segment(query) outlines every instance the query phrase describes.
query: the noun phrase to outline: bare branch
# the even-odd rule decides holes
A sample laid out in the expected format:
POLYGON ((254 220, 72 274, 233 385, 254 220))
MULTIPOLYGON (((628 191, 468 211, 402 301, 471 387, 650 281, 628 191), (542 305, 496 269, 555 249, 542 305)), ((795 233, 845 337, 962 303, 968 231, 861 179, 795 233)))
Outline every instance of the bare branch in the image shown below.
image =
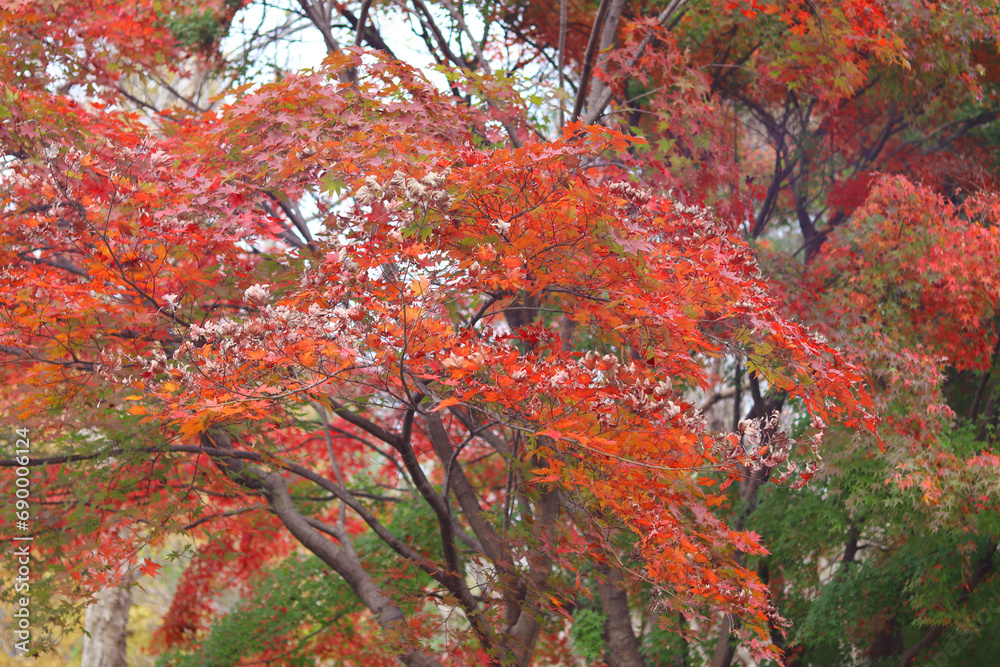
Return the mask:
POLYGON ((578 85, 577 94, 570 120, 572 123, 578 119, 582 111, 585 99, 593 69, 602 27, 608 12, 611 0, 602 0, 594 21, 585 53, 580 81, 578 85))
POLYGON ((557 65, 558 75, 559 104, 557 120, 560 132, 565 124, 565 47, 566 35, 568 27, 567 0, 560 0, 560 22, 558 44, 558 61, 557 65))
MULTIPOLYGON (((627 0, 612 0, 601 33, 600 44, 599 44, 596 68, 600 68, 607 60, 607 50, 613 46, 617 36, 618 26, 627 0)), ((592 78, 591 84, 586 107, 591 108, 596 105, 607 86, 598 78, 592 78)))
POLYGON ((366 24, 371 3, 371 0, 364 0, 361 7, 360 14, 355 27, 356 31, 354 46, 360 46, 366 31, 366 24))

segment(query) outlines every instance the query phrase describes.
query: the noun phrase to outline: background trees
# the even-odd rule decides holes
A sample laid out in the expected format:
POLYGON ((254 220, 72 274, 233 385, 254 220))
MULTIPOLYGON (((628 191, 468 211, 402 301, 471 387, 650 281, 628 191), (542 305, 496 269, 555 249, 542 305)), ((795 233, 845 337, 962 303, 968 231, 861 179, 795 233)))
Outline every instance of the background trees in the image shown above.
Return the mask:
POLYGON ((312 3, 284 5, 5 4, 0 137, 5 150, 1 306, 5 420, 32 433, 34 611, 54 630, 76 601, 134 571, 156 575, 155 552, 179 532, 192 536, 192 557, 159 637, 166 664, 309 663, 317 654, 364 664, 541 664, 581 658, 613 665, 730 663, 750 656, 801 664, 902 661, 930 655, 988 661, 996 534, 996 205, 992 159, 997 15, 992 3, 753 2, 587 3, 312 3), (243 600, 225 619, 212 613, 212 597, 235 586, 243 600))

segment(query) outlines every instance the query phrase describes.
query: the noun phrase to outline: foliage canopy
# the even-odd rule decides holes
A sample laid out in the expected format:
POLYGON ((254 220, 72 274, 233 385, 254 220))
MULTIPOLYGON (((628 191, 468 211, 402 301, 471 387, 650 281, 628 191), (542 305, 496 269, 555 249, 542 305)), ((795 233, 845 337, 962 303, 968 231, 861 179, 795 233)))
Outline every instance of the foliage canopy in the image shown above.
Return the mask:
MULTIPOLYGON (((983 638, 996 628, 997 473, 998 239, 995 156, 1000 15, 993 2, 680 0, 526 3, 391 2, 258 4, 17 0, 0 3, 0 137, 4 158, 0 207, 0 408, 11 442, 30 433, 31 455, 0 460, 4 484, 30 467, 33 611, 52 633, 34 640, 41 651, 91 592, 160 569, 153 555, 177 533, 189 535, 192 554, 155 646, 163 665, 313 664, 321 658, 352 664, 569 664, 576 656, 615 667, 702 662, 728 666, 737 655, 790 664, 902 663, 927 655, 989 663, 983 638), (241 602, 225 616, 213 604, 222 591, 238 591, 241 602), (410 43, 387 36, 410 26, 410 43), (305 63, 310 42, 325 54, 305 63)), ((0 517, 6 534, 23 532, 11 493, 0 517)), ((2 578, 5 599, 16 598, 13 580, 2 578)))

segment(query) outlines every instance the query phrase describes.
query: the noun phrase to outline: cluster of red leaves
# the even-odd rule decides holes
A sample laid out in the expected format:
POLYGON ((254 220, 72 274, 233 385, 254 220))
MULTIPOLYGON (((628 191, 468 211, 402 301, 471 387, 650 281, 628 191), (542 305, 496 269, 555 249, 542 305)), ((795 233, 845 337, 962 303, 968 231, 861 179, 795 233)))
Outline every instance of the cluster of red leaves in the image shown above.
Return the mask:
POLYGON ((170 21, 203 12, 214 13, 221 22, 231 20, 233 8, 222 5, 207 7, 201 2, 172 3, 167 9, 157 2, 134 2, 125 4, 103 0, 87 0, 69 5, 57 0, 5 0, 0 6, 0 30, 4 35, 4 57, 0 61, 0 80, 24 90, 40 90, 53 85, 68 91, 72 85, 85 86, 89 92, 109 102, 117 96, 116 83, 121 77, 144 76, 159 69, 180 71, 179 63, 192 54, 189 49, 180 44, 169 28, 170 21))
POLYGON ((839 232, 823 253, 823 261, 810 268, 806 290, 816 294, 841 295, 850 302, 842 305, 840 321, 835 325, 842 332, 861 329, 879 332, 907 348, 922 350, 928 359, 946 358, 948 364, 958 369, 983 369, 989 362, 995 339, 987 324, 995 315, 1000 294, 1000 284, 993 270, 1000 258, 1000 240, 992 221, 996 219, 998 208, 988 195, 970 197, 959 206, 949 202, 929 188, 916 185, 901 177, 879 178, 864 204, 855 210, 851 223, 839 232), (817 287, 832 284, 836 287, 823 292, 817 287), (856 318, 844 323, 843 317, 856 318))
POLYGON ((175 590, 170 608, 156 634, 153 646, 159 648, 171 648, 178 645, 187 647, 196 642, 211 625, 218 615, 217 598, 223 591, 246 593, 254 576, 266 564, 287 555, 292 548, 287 535, 274 518, 266 518, 264 525, 254 526, 249 520, 225 519, 212 523, 212 529, 217 533, 202 545, 183 574, 175 590))

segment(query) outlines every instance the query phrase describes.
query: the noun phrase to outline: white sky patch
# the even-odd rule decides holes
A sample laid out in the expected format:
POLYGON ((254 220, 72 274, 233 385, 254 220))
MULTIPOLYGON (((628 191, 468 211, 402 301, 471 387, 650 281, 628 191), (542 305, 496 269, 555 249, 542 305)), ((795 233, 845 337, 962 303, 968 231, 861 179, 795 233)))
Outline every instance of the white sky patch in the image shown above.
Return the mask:
MULTIPOLYGON (((255 2, 248 5, 238 13, 227 36, 222 40, 221 49, 228 59, 239 62, 248 43, 260 43, 271 39, 248 64, 247 76, 250 81, 262 83, 292 72, 320 67, 327 54, 327 48, 318 29, 302 17, 297 6, 285 6, 263 2, 255 2)), ((400 60, 419 69, 436 88, 448 91, 447 79, 442 73, 434 69, 435 63, 427 52, 426 46, 414 31, 409 18, 403 13, 392 8, 379 7, 369 15, 369 22, 373 22, 384 41, 400 60)), ((335 16, 333 22, 335 35, 342 47, 353 45, 355 34, 346 21, 335 16)), ((480 33, 484 25, 480 15, 471 13, 465 18, 474 35, 480 33)), ((450 24, 450 16, 439 7, 431 7, 436 23, 443 28, 450 24)))

